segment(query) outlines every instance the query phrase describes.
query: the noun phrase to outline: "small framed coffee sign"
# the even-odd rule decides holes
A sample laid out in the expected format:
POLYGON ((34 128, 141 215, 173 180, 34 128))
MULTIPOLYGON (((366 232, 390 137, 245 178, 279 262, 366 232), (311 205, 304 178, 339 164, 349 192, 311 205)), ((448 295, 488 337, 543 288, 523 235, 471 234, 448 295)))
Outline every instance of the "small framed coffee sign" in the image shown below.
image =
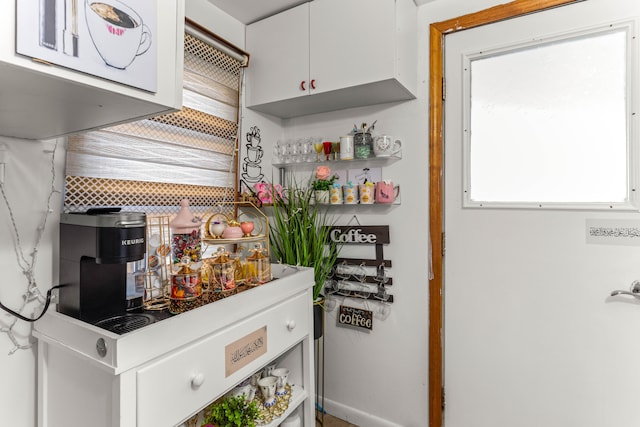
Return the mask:
POLYGON ((16 1, 17 8, 16 21, 17 53, 64 67, 152 92, 157 91, 157 76, 158 60, 157 49, 158 31, 157 24, 158 2, 146 0, 51 0, 23 1, 16 1))
POLYGON ((373 312, 368 310, 361 309, 347 306, 340 306, 339 309, 338 320, 338 324, 362 329, 372 330, 373 324, 373 312))

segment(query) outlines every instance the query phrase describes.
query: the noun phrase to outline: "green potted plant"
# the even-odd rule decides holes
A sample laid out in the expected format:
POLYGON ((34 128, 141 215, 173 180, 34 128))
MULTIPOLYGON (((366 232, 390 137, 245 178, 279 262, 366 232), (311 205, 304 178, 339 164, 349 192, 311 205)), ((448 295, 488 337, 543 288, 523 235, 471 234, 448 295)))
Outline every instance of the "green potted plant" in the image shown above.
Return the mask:
POLYGON ((314 190, 315 202, 322 204, 329 204, 329 193, 330 189, 333 185, 338 176, 334 175, 331 175, 331 169, 327 166, 318 166, 315 173, 316 179, 311 182, 311 186, 314 190))
MULTIPOLYGON (((329 276, 338 256, 340 245, 330 239, 330 228, 333 224, 324 208, 313 202, 313 196, 314 186, 301 187, 293 179, 283 193, 274 197, 272 208, 272 218, 269 223, 269 233, 271 253, 275 261, 287 264, 314 268, 314 284, 313 288, 314 314, 321 317, 324 298, 321 294, 325 283, 329 276)), ((322 335, 322 323, 320 318, 314 326, 314 339, 322 335)))
POLYGON ((256 420, 261 419, 261 414, 255 401, 247 401, 244 395, 226 396, 212 404, 207 410, 205 414, 203 427, 256 427, 256 420))

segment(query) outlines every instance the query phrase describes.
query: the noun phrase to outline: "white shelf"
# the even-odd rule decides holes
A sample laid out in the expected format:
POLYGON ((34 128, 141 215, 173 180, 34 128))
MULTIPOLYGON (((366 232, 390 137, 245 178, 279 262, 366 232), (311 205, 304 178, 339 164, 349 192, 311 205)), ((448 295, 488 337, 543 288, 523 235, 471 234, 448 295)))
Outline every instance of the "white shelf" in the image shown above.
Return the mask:
POLYGON ((231 239, 217 238, 202 238, 202 243, 209 245, 237 244, 241 243, 256 242, 261 242, 267 240, 267 236, 263 234, 258 235, 253 235, 249 237, 244 237, 231 239))
POLYGON ((315 168, 318 166, 328 166, 334 169, 344 169, 361 167, 366 165, 379 166, 393 163, 398 160, 402 159, 402 153, 401 151, 394 155, 382 157, 371 157, 364 159, 338 160, 303 162, 292 162, 284 163, 274 162, 271 166, 281 169, 291 170, 296 169, 304 169, 315 168))

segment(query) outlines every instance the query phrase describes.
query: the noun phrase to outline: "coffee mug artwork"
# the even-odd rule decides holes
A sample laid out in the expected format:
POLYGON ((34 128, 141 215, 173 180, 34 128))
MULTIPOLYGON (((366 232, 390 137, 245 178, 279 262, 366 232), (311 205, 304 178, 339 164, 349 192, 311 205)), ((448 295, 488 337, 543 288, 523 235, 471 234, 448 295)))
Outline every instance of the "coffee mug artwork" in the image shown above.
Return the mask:
POLYGON ((86 0, 85 17, 91 38, 96 49, 106 64, 117 69, 125 69, 139 56, 148 51, 152 42, 151 34, 148 27, 144 24, 137 12, 125 4, 115 0, 104 0, 98 1, 86 0))
MULTIPOLYGON (((16 53, 40 59, 60 66, 152 92, 157 90, 158 49, 154 37, 159 33, 158 24, 162 16, 158 2, 145 0, 50 0, 37 2, 16 1, 16 53), (40 3, 47 7, 39 7, 40 3)), ((168 31, 173 29, 162 29, 168 31)))

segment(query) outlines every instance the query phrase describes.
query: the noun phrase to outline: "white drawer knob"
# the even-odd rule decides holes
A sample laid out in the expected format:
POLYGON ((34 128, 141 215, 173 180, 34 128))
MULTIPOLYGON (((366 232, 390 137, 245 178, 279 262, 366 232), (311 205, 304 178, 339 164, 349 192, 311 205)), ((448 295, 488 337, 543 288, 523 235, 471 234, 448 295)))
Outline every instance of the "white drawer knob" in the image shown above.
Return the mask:
POLYGON ((194 375, 193 375, 191 379, 191 384, 192 388, 196 389, 198 388, 204 383, 205 379, 205 375, 203 373, 199 373, 194 375))
POLYGON ((293 320, 289 320, 287 324, 287 329, 290 331, 294 330, 296 326, 296 322, 293 320))

